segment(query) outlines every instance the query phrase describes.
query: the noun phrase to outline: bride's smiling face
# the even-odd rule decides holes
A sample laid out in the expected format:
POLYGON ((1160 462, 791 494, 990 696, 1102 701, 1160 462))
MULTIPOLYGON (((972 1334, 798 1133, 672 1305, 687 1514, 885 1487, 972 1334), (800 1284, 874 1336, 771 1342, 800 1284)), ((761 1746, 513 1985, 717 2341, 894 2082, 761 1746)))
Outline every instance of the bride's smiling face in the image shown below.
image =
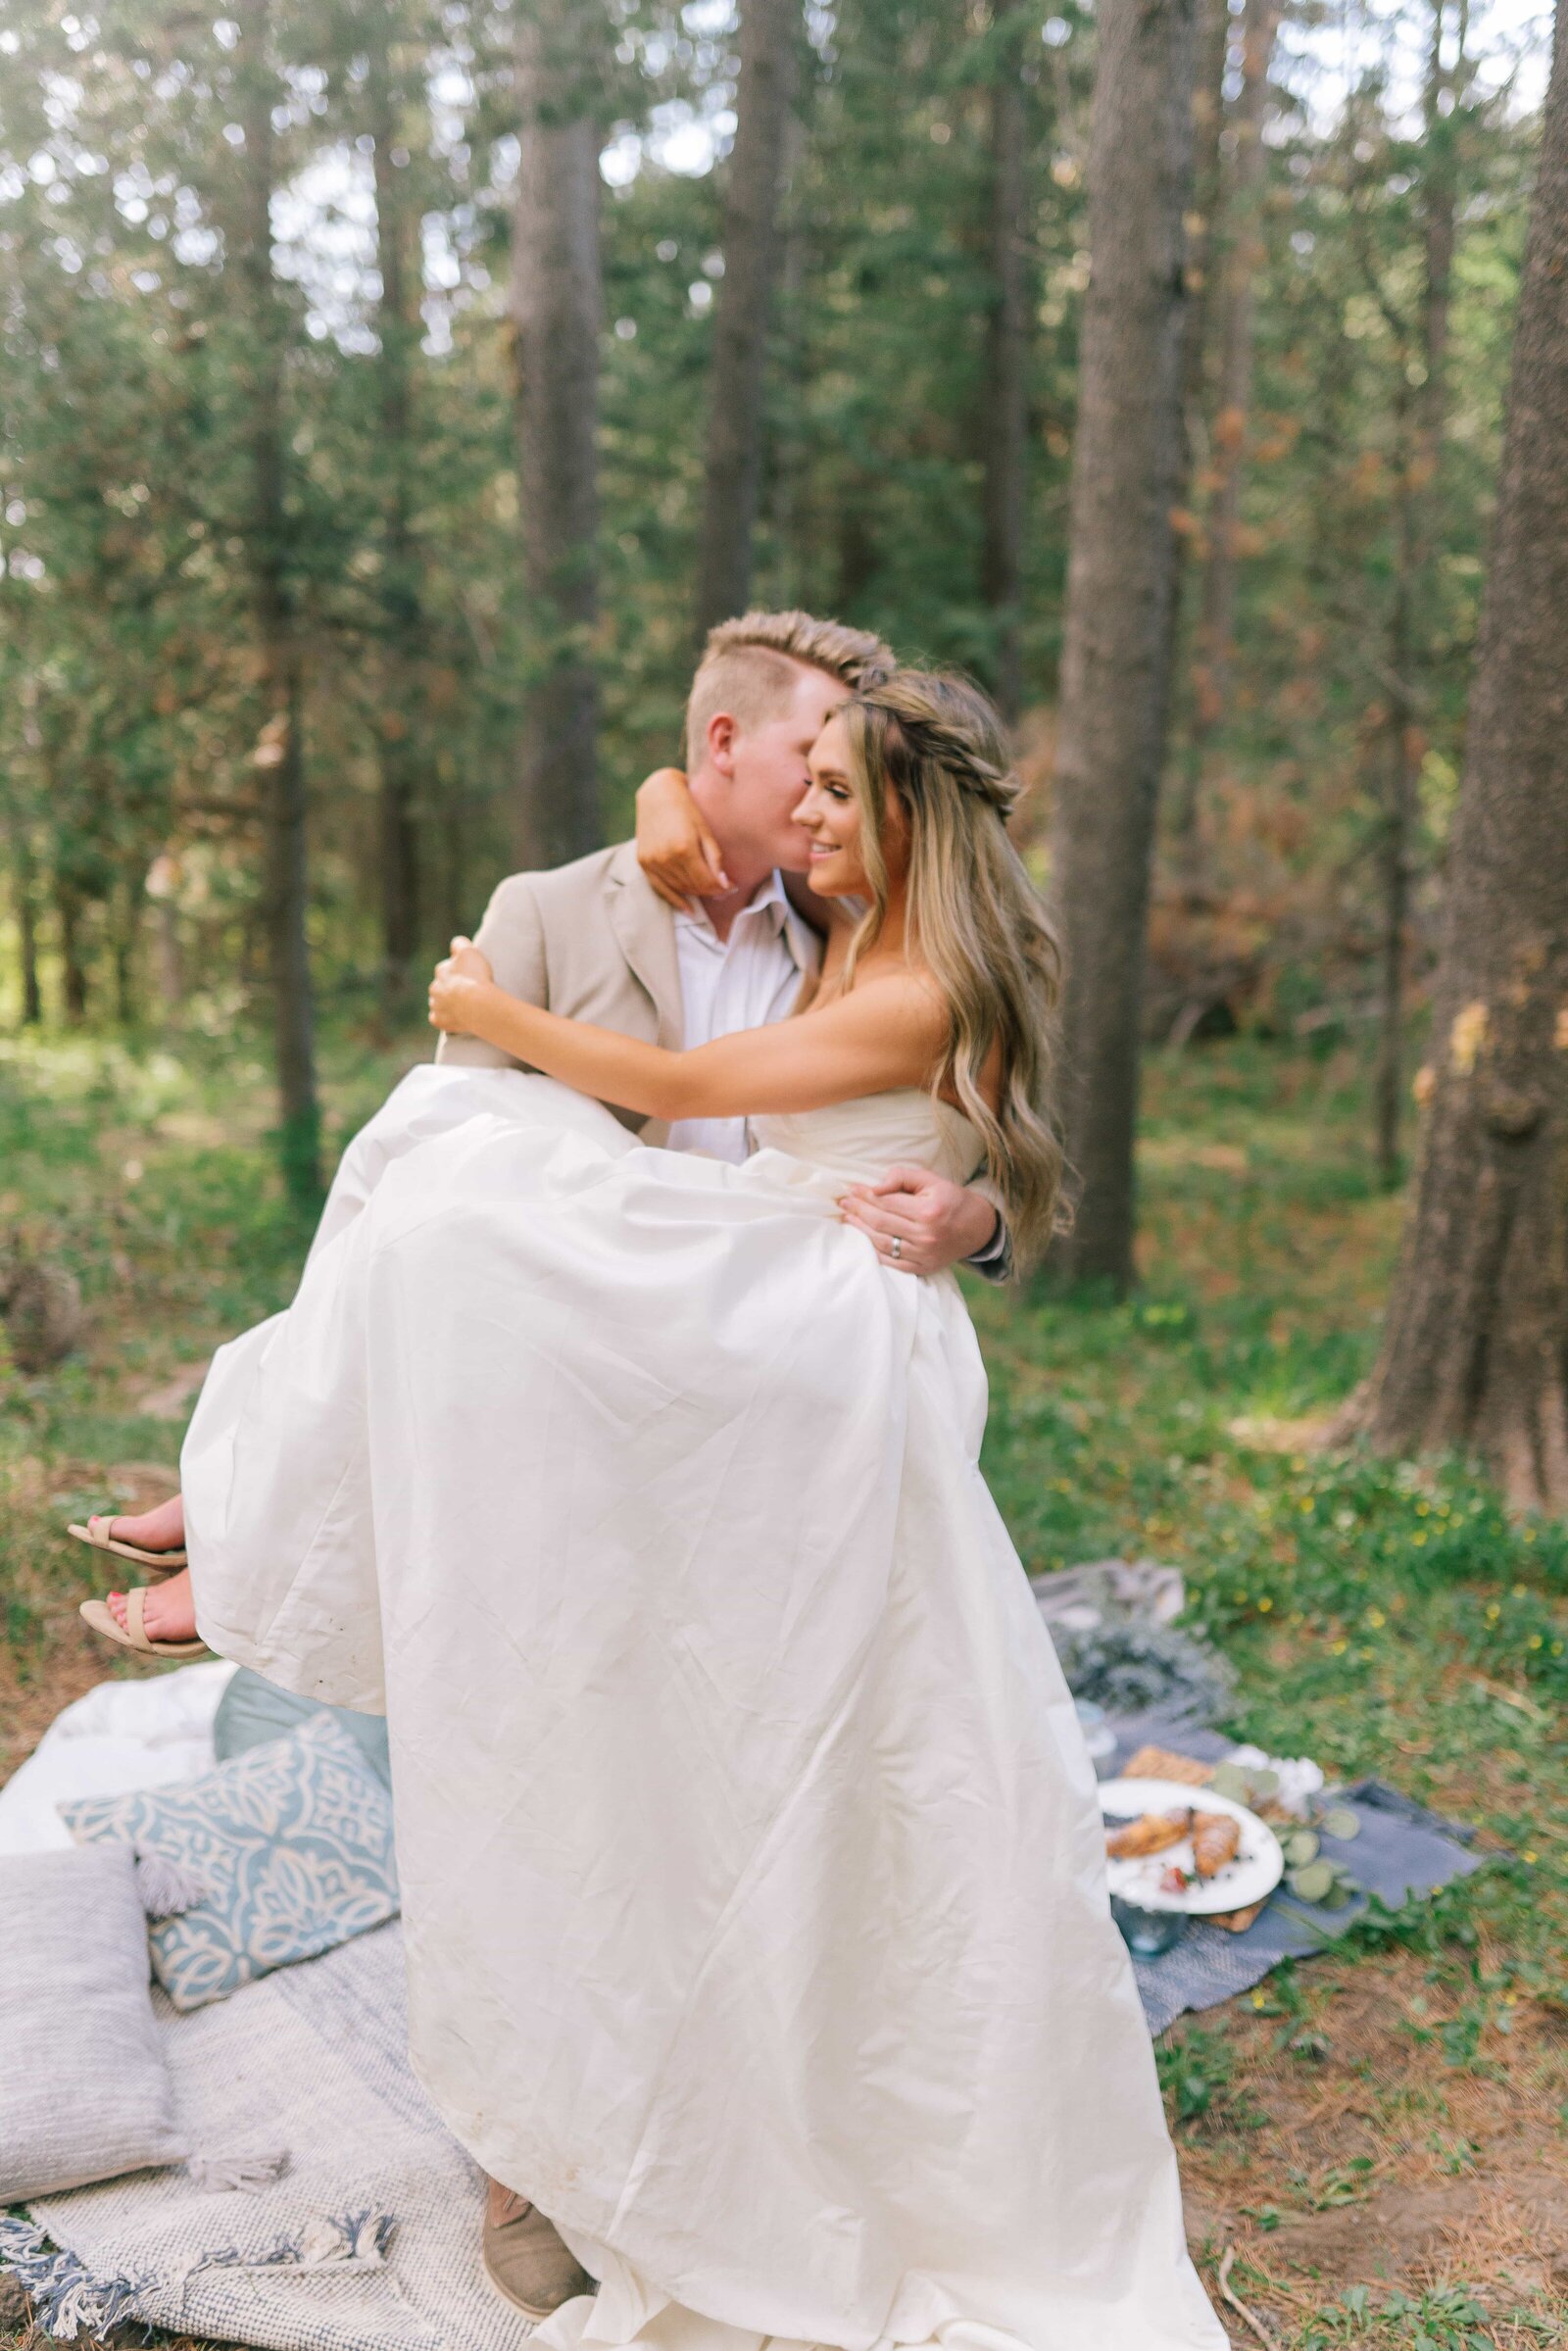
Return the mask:
MULTIPOLYGON (((862 806, 851 774, 849 738, 842 718, 836 715, 827 721, 808 756, 811 782, 792 817, 810 837, 808 875, 811 888, 822 897, 865 897, 871 887, 862 857, 862 806)), ((902 880, 907 853, 907 825, 902 808, 891 799, 882 828, 881 853, 890 882, 902 880)))

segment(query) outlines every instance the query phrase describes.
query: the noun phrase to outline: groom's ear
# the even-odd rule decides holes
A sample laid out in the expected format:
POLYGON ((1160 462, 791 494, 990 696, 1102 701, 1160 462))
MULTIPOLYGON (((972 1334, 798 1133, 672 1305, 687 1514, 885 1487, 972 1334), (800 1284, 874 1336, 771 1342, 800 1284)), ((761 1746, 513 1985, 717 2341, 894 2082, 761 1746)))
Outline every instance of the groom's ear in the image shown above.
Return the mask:
POLYGON ((710 718, 706 731, 707 762, 727 778, 734 774, 734 749, 740 733, 738 722, 730 712, 718 711, 710 718))

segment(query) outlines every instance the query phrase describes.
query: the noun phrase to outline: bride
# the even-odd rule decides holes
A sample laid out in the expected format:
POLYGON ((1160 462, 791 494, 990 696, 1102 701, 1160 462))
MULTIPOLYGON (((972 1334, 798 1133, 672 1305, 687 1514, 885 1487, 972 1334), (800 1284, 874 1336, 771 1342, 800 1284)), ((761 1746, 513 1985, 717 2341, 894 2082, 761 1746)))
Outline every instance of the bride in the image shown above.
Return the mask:
POLYGON ((219 1354, 182 1461, 197 1621, 210 1646, 307 1695, 388 1715, 416 2071, 448 2123, 487 2171, 546 2212, 601 2287, 566 2303, 536 2333, 542 2344, 710 2351, 941 2344, 955 2351, 1220 2351, 1225 2339, 1186 2255, 1176 2172, 1130 1964, 1108 1915, 1095 1782, 1054 1656, 976 1462, 986 1401, 978 1348, 955 1281, 896 1279, 836 1209, 844 1186, 903 1159, 995 1180, 1020 1255, 1052 1229, 1060 1158, 1042 1108, 1056 951, 1004 825, 1013 790, 995 714, 965 683, 907 671, 853 700, 818 738, 803 807, 815 891, 841 906, 812 1001, 793 1019, 679 1054, 506 997, 470 949, 440 966, 429 995, 434 1024, 481 1036, 546 1075, 449 1067, 415 1071, 372 1124, 366 1181, 318 1236, 293 1307, 219 1354), (602 1102, 665 1118, 748 1115, 756 1150, 742 1167, 641 1147, 602 1102))

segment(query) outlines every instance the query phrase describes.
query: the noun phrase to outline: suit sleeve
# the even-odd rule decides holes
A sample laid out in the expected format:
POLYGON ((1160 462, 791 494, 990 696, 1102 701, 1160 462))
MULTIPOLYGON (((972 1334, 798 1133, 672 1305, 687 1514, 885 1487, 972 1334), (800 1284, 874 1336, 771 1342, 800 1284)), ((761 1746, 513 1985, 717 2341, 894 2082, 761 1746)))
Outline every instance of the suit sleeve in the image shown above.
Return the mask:
MULTIPOLYGON (((473 943, 489 958, 497 984, 514 998, 549 1010, 548 969, 543 925, 530 875, 514 875, 502 880, 493 893, 473 943)), ((515 1057, 477 1038, 445 1033, 439 1041, 436 1057, 438 1064, 521 1068, 527 1066, 515 1057)))
POLYGON ((998 1213, 997 1231, 987 1246, 965 1261, 971 1271, 990 1281, 1001 1283, 1011 1280, 1014 1270, 1011 1240, 1003 1200, 998 1189, 988 1176, 982 1175, 970 1187, 992 1202, 998 1213))

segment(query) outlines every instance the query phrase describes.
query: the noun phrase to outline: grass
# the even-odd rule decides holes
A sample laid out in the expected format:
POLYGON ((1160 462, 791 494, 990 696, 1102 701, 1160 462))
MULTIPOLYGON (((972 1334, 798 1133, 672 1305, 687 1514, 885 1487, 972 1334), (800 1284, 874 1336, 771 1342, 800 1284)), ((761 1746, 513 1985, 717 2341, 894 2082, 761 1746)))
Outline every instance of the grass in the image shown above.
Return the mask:
MULTIPOLYGON (((1560 2340, 1568 2311, 1568 1761, 1558 1723, 1568 1681, 1568 1533, 1557 1523, 1514 1521, 1459 1464, 1406 1466, 1313 1451, 1309 1432, 1367 1367, 1396 1242, 1399 1205, 1376 1188, 1361 1068, 1348 1053, 1320 1059, 1239 1039, 1152 1063, 1143 1134, 1143 1290, 1128 1303, 1012 1299, 976 1287, 974 1306, 994 1385, 986 1471, 1031 1570, 1115 1554, 1174 1561, 1189 1579, 1190 1618, 1221 1642, 1240 1672, 1233 1730, 1278 1753, 1313 1753, 1334 1778, 1378 1773, 1427 1803, 1476 1823, 1493 1865, 1411 1915, 1352 1929, 1340 1947, 1167 2035, 1158 2052, 1196 2247, 1211 2288, 1229 2248, 1228 2287, 1282 2351, 1464 2351, 1560 2340)), ((152 1052, 87 1039, 0 1044, 0 1227, 17 1224, 77 1271, 92 1319, 83 1353, 46 1378, 0 1374, 0 1772, 13 1768, 59 1706, 111 1669, 74 1615, 95 1581, 90 1555, 58 1538, 65 1514, 167 1492, 183 1424, 180 1389, 220 1339, 285 1301, 308 1235, 284 1208, 266 1147, 270 1101, 258 1047, 227 1053, 201 1038, 152 1052)), ((351 1132, 423 1042, 399 1050, 334 1038, 324 1073, 331 1134, 351 1132)), ((1227 2301, 1236 2340, 1258 2339, 1227 2301)))

